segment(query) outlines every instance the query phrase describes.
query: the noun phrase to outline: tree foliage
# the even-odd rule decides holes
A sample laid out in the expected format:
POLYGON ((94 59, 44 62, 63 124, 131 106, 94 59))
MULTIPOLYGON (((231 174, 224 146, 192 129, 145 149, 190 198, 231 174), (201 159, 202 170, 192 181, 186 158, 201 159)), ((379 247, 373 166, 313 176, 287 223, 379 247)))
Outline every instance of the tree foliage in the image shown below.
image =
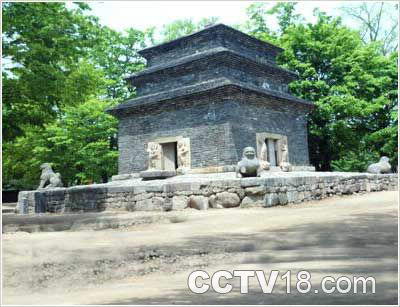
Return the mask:
POLYGON ((16 188, 35 188, 40 176, 40 164, 50 161, 56 171, 61 173, 64 184, 69 185, 96 182, 104 182, 117 171, 117 149, 115 139, 117 131, 117 120, 103 111, 113 104, 93 98, 80 105, 67 107, 62 117, 51 123, 47 124, 43 127, 33 126, 26 130, 25 135, 17 138, 14 142, 6 143, 3 148, 3 179, 6 185, 16 188))
POLYGON ((10 187, 34 187, 38 177, 39 165, 45 161, 53 164, 68 184, 92 181, 104 181, 116 172, 115 118, 102 114, 106 100, 117 102, 135 96, 134 89, 128 87, 123 77, 144 68, 144 61, 136 52, 154 42, 152 37, 153 29, 142 31, 131 29, 121 33, 100 25, 95 17, 85 14, 89 9, 88 4, 78 3, 76 9, 67 9, 64 3, 5 3, 3 7, 3 59, 8 63, 3 71, 3 185, 10 187), (100 116, 97 121, 91 116, 100 116), (98 130, 93 138, 93 129, 98 130), (71 123, 76 120, 75 126, 71 123))
POLYGON ((301 20, 301 18, 300 14, 295 13, 295 8, 297 4, 297 2, 280 2, 275 5, 269 10, 267 12, 268 15, 276 15, 278 22, 279 28, 278 33, 282 34, 286 32, 286 31, 291 25, 295 24, 301 20))
MULTIPOLYGON (((332 18, 317 9, 314 13, 318 20, 315 24, 305 23, 295 11, 295 3, 278 3, 269 10, 265 3, 254 3, 246 10, 249 17, 246 28, 250 34, 260 39, 272 42, 286 49, 278 60, 280 64, 299 73, 300 80, 292 83, 290 87, 293 93, 315 103, 317 109, 309 115, 309 145, 311 164, 316 166, 318 170, 364 171, 369 163, 376 161, 380 155, 388 155, 393 166, 397 165, 397 54, 393 53, 387 56, 382 55, 383 42, 379 40, 379 22, 375 22, 373 39, 366 40, 362 31, 354 31, 344 26, 339 18, 332 18), (278 26, 275 30, 268 27, 268 20, 272 17, 276 18, 278 26)), ((371 17, 377 12, 366 4, 363 8, 371 17)), ((382 10, 379 18, 383 19, 387 16, 382 10)), ((394 42, 389 37, 386 44, 390 45, 394 42)))
POLYGON ((397 94, 397 59, 395 55, 388 57, 381 55, 379 51, 379 44, 364 44, 357 32, 353 31, 342 25, 340 19, 330 17, 323 13, 316 11, 318 21, 314 24, 292 25, 280 39, 281 45, 286 49, 279 60, 285 66, 299 73, 300 80, 292 83, 290 87, 294 93, 315 103, 316 108, 309 117, 309 144, 311 159, 311 163, 321 170, 341 169, 345 170, 364 171, 367 164, 373 161, 380 155, 386 155, 390 157, 393 164, 397 164, 397 132, 393 131, 397 128, 396 116, 397 94), (358 163, 350 162, 356 159, 358 163))
POLYGON ((302 22, 303 20, 301 16, 294 11, 298 2, 279 2, 270 8, 268 8, 268 3, 264 2, 255 2, 248 7, 246 11, 248 18, 249 18, 245 25, 244 29, 251 35, 259 39, 275 43, 279 36, 286 32, 287 28, 292 25, 302 22), (278 27, 271 28, 271 25, 275 19, 278 27))
POLYGON ((71 100, 65 86, 82 71, 82 65, 87 66, 82 60, 89 50, 89 48, 97 43, 97 37, 92 30, 97 18, 84 16, 83 11, 87 7, 81 6, 73 10, 67 10, 64 3, 3 3, 3 35, 2 39, 3 49, 3 59, 6 63, 3 72, 3 136, 5 141, 11 140, 19 135, 23 135, 24 125, 36 125, 40 126, 55 119, 60 109, 69 104, 83 102, 94 87, 98 87, 99 77, 93 70, 87 76, 82 78, 76 84, 80 87, 75 90, 74 101, 71 100))
POLYGON ((161 31, 161 37, 162 37, 161 41, 164 42, 170 41, 185 35, 188 35, 192 33, 200 30, 204 28, 205 26, 216 23, 219 19, 216 17, 209 18, 204 18, 200 20, 197 24, 196 22, 189 18, 190 19, 177 20, 173 22, 163 26, 163 28, 161 31))
POLYGON ((91 54, 92 60, 97 67, 102 70, 108 82, 106 89, 106 97, 110 99, 115 99, 119 101, 134 97, 135 93, 134 88, 129 87, 124 78, 143 69, 145 65, 144 59, 138 55, 137 51, 141 50, 149 45, 154 43, 154 28, 142 31, 131 28, 123 32, 118 32, 105 26, 101 28, 98 45, 93 46, 91 54))

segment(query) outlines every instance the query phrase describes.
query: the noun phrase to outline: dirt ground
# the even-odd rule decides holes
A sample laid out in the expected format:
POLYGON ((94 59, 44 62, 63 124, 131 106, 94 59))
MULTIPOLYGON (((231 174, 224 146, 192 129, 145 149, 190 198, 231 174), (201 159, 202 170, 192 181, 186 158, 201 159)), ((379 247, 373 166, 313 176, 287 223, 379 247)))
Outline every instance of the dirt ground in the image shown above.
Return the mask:
MULTIPOLYGON (((226 209, 202 211, 186 210, 171 215, 161 221, 111 229, 27 233, 19 232, 3 234, 3 304, 247 304, 397 304, 398 280, 397 276, 398 258, 398 218, 397 191, 391 191, 328 199, 322 201, 264 209, 226 209), (267 276, 271 270, 280 270, 281 274, 291 269, 292 275, 292 294, 285 294, 286 284, 280 277, 272 294, 263 294, 255 280, 250 279, 249 294, 240 294, 238 280, 231 281, 234 290, 228 294, 219 294, 210 289, 206 294, 194 294, 187 288, 188 273, 199 269, 204 270, 211 275, 218 270, 264 270, 267 276), (342 294, 335 292, 329 295, 315 292, 322 277, 329 276, 373 276, 376 280, 376 294, 342 294), (301 294, 296 291, 296 273, 301 270, 310 271, 313 291, 308 294, 301 294)), ((123 218, 135 218, 135 213, 130 213, 123 218)))

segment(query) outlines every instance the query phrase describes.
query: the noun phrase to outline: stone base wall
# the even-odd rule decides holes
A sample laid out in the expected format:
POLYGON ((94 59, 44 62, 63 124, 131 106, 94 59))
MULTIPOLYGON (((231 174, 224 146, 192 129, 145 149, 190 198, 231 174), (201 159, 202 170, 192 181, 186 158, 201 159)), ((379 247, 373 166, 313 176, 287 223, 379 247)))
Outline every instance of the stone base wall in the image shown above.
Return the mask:
POLYGON ((297 175, 269 177, 217 179, 203 178, 192 180, 188 177, 176 183, 176 177, 166 180, 160 180, 144 182, 137 180, 124 185, 103 184, 37 191, 24 191, 19 193, 18 212, 27 214, 31 213, 50 212, 60 213, 67 212, 87 212, 111 210, 144 211, 166 211, 183 209, 189 207, 200 209, 228 207, 266 207, 321 199, 332 196, 388 190, 396 190, 398 184, 397 174, 378 175, 350 173, 325 173, 311 172, 306 176, 297 175))
POLYGON ((42 213, 47 212, 53 213, 84 212, 97 212, 106 210, 107 204, 106 199, 109 197, 106 188, 98 187, 94 184, 89 186, 83 186, 67 188, 55 188, 46 190, 26 191, 19 192, 17 209, 19 213, 24 214, 42 213))

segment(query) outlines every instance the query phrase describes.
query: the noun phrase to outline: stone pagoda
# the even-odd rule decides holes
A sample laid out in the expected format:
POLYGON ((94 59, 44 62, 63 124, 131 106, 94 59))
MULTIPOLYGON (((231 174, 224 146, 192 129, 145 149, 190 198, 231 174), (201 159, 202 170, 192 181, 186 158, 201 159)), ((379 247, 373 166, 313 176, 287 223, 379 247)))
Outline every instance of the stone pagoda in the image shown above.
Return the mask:
POLYGON ((312 110, 313 104, 290 94, 288 84, 298 78, 297 74, 278 66, 275 58, 284 50, 269 43, 261 41, 223 24, 215 24, 197 32, 171 41, 142 50, 138 53, 147 60, 147 68, 127 78, 128 82, 136 88, 137 97, 122 103, 108 111, 119 119, 118 143, 119 147, 119 174, 130 174, 153 168, 169 171, 183 170, 194 173, 232 171, 234 166, 241 159, 243 148, 250 146, 256 148, 258 157, 264 153, 272 168, 278 165, 282 159, 282 147, 285 151, 285 156, 294 168, 307 169, 309 162, 306 115, 312 110))

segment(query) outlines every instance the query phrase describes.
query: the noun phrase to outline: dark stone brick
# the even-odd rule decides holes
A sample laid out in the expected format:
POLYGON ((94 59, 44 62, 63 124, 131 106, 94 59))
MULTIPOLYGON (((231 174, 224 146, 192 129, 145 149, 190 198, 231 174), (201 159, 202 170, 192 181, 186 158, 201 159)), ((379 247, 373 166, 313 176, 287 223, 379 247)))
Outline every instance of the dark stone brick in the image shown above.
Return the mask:
POLYGON ((288 84, 297 78, 296 74, 276 65, 275 59, 282 49, 265 42, 260 41, 225 25, 214 25, 203 30, 176 40, 143 50, 139 53, 147 59, 148 68, 141 72, 128 78, 129 82, 137 88, 138 97, 119 105, 108 111, 119 118, 119 175, 137 172, 147 169, 148 154, 145 145, 156 138, 181 136, 190 139, 192 168, 221 167, 235 165, 241 157, 243 148, 247 146, 256 147, 256 133, 273 133, 287 135, 290 162, 294 165, 309 165, 307 142, 306 114, 314 107, 312 103, 291 95, 288 90, 288 84))

